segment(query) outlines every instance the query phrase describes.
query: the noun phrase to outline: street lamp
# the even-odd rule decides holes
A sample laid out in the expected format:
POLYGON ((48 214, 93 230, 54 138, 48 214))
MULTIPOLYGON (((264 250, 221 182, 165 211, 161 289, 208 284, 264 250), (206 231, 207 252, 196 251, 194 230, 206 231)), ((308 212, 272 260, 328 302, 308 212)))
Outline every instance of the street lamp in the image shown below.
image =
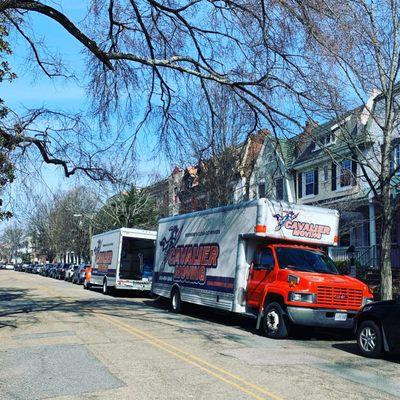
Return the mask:
MULTIPOLYGON (((89 248, 92 235, 92 222, 95 215, 96 214, 88 214, 76 213, 72 215, 74 216, 72 217, 79 218, 80 218, 79 225, 81 228, 83 225, 83 217, 88 217, 89 225, 88 225, 89 243, 89 248)), ((90 255, 90 250, 89 253, 90 255)), ((86 257, 85 258, 86 260, 86 257)))

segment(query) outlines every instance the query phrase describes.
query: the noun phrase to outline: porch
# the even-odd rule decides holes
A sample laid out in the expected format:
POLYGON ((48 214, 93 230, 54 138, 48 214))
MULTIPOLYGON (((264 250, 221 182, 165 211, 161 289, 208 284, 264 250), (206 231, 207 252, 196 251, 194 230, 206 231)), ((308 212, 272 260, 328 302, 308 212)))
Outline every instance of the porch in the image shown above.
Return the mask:
MULTIPOLYGON (((373 246, 356 246, 354 254, 355 261, 359 263, 363 268, 379 268, 381 257, 381 251, 380 246, 377 245, 373 246)), ((350 261, 350 255, 348 252, 348 246, 342 246, 340 247, 333 247, 329 248, 328 252, 333 261, 339 262, 350 261)), ((400 246, 397 244, 393 244, 391 250, 391 261, 393 269, 400 269, 400 246)))

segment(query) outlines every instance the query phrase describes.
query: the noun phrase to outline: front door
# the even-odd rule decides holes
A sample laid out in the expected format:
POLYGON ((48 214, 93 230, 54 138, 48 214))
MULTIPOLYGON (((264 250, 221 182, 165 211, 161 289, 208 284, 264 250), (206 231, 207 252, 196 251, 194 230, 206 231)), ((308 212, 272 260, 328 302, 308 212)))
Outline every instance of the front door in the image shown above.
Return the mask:
POLYGON ((248 305, 255 308, 259 307, 260 300, 262 295, 264 291, 264 288, 274 268, 274 263, 275 265, 272 249, 268 247, 269 248, 261 248, 257 249, 256 255, 253 263, 250 269, 247 287, 247 301, 248 305))

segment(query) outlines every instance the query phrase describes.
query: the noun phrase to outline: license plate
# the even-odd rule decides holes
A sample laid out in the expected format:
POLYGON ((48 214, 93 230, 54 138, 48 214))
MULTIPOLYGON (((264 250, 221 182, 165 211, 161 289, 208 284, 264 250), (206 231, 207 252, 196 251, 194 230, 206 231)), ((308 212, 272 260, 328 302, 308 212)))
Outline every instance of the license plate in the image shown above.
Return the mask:
POLYGON ((347 319, 347 314, 345 313, 335 313, 335 321, 346 321, 347 319))

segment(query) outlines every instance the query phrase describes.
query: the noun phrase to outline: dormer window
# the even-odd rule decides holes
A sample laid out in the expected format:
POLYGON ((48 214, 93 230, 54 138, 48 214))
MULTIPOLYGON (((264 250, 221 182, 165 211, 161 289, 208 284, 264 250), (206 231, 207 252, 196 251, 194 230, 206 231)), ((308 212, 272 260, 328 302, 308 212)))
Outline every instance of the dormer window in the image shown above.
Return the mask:
POLYGON ((335 130, 329 133, 324 136, 324 140, 323 142, 325 146, 329 146, 335 143, 336 141, 336 131, 338 130, 335 130))

